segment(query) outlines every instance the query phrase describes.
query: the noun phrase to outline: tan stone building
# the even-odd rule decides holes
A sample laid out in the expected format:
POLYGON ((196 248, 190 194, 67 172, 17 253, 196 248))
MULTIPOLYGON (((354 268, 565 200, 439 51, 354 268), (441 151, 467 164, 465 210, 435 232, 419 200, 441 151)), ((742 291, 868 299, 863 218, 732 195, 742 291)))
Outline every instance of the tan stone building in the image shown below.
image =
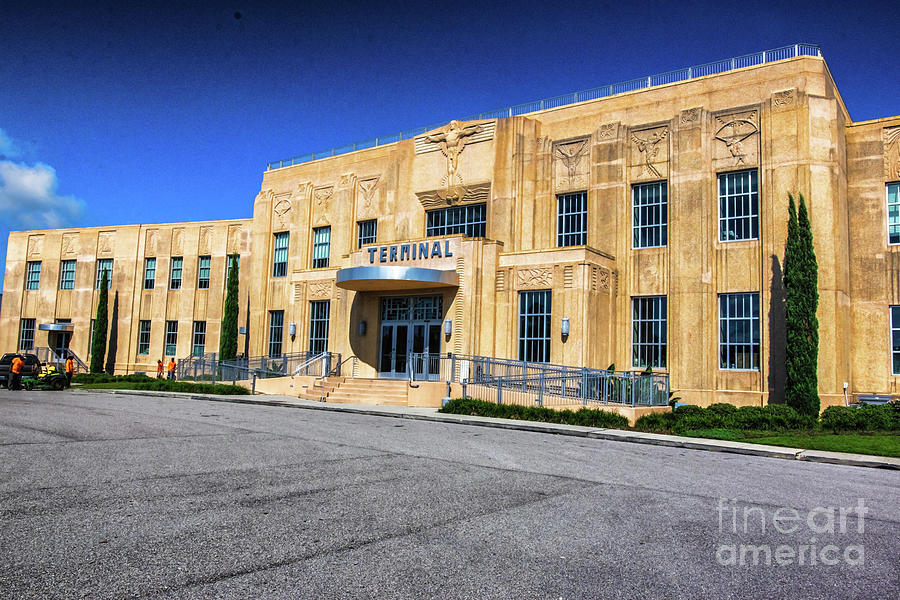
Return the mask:
POLYGON ((0 327, 0 349, 66 345, 86 357, 101 269, 111 269, 117 371, 152 370, 158 358, 217 350, 228 254, 240 254, 241 326, 249 315, 248 353, 254 356, 326 349, 359 357, 359 376, 402 376, 408 352, 449 352, 592 367, 642 370, 647 365, 669 374, 671 388, 688 402, 758 404, 783 396, 784 356, 781 269, 786 238, 788 194, 803 194, 809 207, 819 265, 819 386, 824 405, 843 401, 845 381, 850 393, 897 393, 900 357, 900 117, 853 124, 822 56, 807 51, 724 67, 715 74, 693 71, 672 84, 652 79, 641 89, 584 96, 451 124, 404 139, 310 161, 284 160, 265 170, 251 219, 207 222, 16 232, 10 235, 0 327))

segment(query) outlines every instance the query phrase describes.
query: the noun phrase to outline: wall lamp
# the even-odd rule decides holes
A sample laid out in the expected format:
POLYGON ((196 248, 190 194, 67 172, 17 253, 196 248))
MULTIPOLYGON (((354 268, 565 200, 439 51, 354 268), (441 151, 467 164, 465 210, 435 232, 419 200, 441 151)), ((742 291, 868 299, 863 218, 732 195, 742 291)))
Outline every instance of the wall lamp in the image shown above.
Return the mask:
POLYGON ((561 323, 561 335, 565 338, 569 336, 570 332, 570 319, 567 317, 563 317, 561 323))
POLYGON ((452 320, 448 319, 444 321, 443 327, 445 336, 448 338, 452 335, 452 320))
POLYGON ((296 336, 296 323, 290 323, 289 326, 289 334, 291 338, 293 342, 296 336))

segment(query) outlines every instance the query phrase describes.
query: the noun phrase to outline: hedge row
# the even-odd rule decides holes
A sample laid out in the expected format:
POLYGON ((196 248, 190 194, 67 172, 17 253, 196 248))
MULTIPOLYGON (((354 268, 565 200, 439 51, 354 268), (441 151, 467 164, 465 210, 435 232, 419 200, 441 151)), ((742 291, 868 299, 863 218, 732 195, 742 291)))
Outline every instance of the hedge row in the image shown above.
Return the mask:
POLYGON ((443 413, 470 415, 545 422, 594 427, 617 428, 625 428, 629 425, 627 418, 615 413, 594 409, 582 408, 577 411, 567 410, 560 411, 536 406, 523 406, 512 404, 499 404, 477 400, 470 398, 462 398, 452 400, 439 410, 443 413))
POLYGON ((823 429, 837 432, 857 431, 900 431, 900 403, 895 402, 890 404, 878 405, 864 405, 857 407, 832 406, 825 409, 820 418, 823 429))
POLYGON ((166 391, 196 393, 224 395, 246 395, 251 392, 242 386, 217 384, 216 385, 181 381, 173 381, 162 379, 156 379, 144 377, 142 381, 127 381, 123 380, 107 382, 101 382, 85 384, 82 389, 125 389, 159 391, 166 391))
POLYGON ((117 375, 110 375, 106 373, 78 373, 73 378, 73 383, 89 384, 96 383, 129 382, 147 382, 150 378, 143 374, 117 375))

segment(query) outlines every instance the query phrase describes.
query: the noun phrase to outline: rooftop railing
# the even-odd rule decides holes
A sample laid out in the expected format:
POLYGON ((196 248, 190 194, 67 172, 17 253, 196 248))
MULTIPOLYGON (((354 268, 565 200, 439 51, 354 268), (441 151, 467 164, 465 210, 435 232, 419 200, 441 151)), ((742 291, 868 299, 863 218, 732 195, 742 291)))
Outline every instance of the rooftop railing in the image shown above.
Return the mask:
MULTIPOLYGON (((822 56, 819 46, 811 44, 795 44, 782 47, 680 69, 582 91, 475 114, 459 119, 465 121, 507 118, 590 100, 701 77, 802 56, 822 56)), ((413 138, 426 132, 446 125, 448 121, 425 127, 421 127, 324 150, 267 163, 267 171, 393 143, 413 138)))

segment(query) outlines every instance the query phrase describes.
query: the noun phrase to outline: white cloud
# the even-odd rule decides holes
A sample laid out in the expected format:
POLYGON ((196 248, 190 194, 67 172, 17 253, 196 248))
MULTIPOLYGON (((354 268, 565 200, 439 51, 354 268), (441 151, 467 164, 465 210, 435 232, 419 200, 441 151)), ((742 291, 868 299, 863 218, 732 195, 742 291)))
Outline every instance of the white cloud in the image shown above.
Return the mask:
MULTIPOLYGON (((6 160, 0 160, 0 220, 6 227, 31 229, 64 227, 72 224, 84 212, 84 201, 71 196, 57 196, 58 183, 55 169, 48 165, 39 163, 31 166, 6 160)), ((0 147, 6 138, 0 137, 0 147)))
POLYGON ((10 137, 0 128, 0 160, 5 159, 16 158, 21 154, 20 150, 10 137))

